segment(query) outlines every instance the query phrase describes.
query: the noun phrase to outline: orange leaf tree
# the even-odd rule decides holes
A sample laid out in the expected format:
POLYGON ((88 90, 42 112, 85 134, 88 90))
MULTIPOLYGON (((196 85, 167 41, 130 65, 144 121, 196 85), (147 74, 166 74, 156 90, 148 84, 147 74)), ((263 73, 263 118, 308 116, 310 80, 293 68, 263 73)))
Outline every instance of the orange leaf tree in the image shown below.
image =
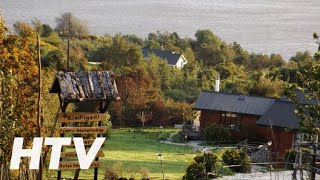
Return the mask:
MULTIPOLYGON (((2 18, 0 16, 0 91, 0 128, 0 151, 2 151, 0 176, 4 179, 17 178, 15 177, 10 178, 9 163, 11 158, 12 148, 14 137, 24 137, 26 146, 30 145, 36 133, 36 119, 37 111, 36 106, 37 96, 38 70, 35 59, 35 55, 36 35, 32 29, 26 24, 20 24, 19 30, 19 35, 10 34, 5 26, 2 18)), ((22 164, 22 166, 27 166, 28 163, 22 164)), ((18 176, 23 179, 28 177, 18 176)))

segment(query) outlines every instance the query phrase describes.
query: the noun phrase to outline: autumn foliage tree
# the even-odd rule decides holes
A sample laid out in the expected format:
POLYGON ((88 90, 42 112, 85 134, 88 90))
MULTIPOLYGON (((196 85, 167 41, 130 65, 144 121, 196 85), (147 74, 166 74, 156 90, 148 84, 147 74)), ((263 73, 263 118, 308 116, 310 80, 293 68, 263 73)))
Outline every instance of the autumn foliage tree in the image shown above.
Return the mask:
POLYGON ((15 174, 9 170, 9 163, 11 158, 12 148, 14 137, 25 137, 24 143, 28 147, 36 134, 36 118, 37 110, 36 106, 37 98, 37 85, 38 69, 35 60, 35 55, 36 35, 30 27, 23 23, 19 23, 19 35, 10 34, 4 24, 4 20, 0 17, 0 86, 1 84, 0 93, 0 128, 0 150, 2 153, 0 165, 0 179, 29 179, 32 177, 26 177, 25 174, 31 174, 21 171, 23 170, 28 171, 26 159, 22 160, 20 172, 15 174))

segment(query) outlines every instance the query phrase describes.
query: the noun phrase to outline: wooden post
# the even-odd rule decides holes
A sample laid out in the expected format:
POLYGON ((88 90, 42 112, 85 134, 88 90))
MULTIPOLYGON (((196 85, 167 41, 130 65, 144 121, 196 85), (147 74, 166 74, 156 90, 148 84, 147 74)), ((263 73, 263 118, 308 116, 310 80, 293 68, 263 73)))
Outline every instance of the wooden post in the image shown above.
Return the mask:
POLYGON ((40 37, 38 34, 37 39, 37 46, 38 62, 38 75, 39 73, 38 82, 38 108, 37 106, 38 110, 37 123, 37 136, 40 137, 41 137, 41 121, 40 123, 41 119, 41 63, 40 46, 40 37))
MULTIPOLYGON (((38 72, 39 76, 38 81, 38 105, 37 110, 38 108, 37 125, 37 136, 40 137, 41 137, 41 62, 40 45, 40 37, 41 36, 37 35, 37 46, 38 64, 38 72)), ((43 162, 41 157, 40 159, 40 164, 39 171, 37 175, 37 180, 42 180, 43 162)))
MULTIPOLYGON (((312 157, 312 167, 315 168, 316 166, 316 153, 317 153, 316 149, 317 151, 316 144, 312 144, 314 145, 311 147, 313 147, 313 151, 314 155, 312 157)), ((314 171, 312 171, 311 176, 311 180, 315 180, 316 178, 316 172, 314 171)))
MULTIPOLYGON (((98 167, 97 167, 95 168, 94 169, 94 180, 98 180, 98 167)), ((103 102, 101 102, 100 105, 99 109, 99 113, 105 113, 101 111, 104 111, 103 102)), ((102 121, 99 121, 98 124, 98 126, 101 126, 102 125, 102 121)), ((95 161, 98 161, 99 159, 99 157, 97 157, 96 156, 95 161)), ((100 137, 102 135, 99 134, 96 136, 100 137)))
MULTIPOLYGON (((64 113, 66 112, 66 110, 68 103, 63 102, 62 98, 61 97, 59 93, 59 98, 61 107, 59 108, 61 108, 61 112, 64 113)), ((61 180, 61 171, 59 168, 57 178, 59 180, 61 180)), ((64 137, 64 133, 60 133, 60 137, 64 137)), ((62 122, 61 127, 64 127, 65 125, 65 123, 63 123, 62 122)), ((62 152, 63 150, 63 146, 61 150, 62 152)), ((60 158, 60 162, 62 159, 63 158, 60 158)))

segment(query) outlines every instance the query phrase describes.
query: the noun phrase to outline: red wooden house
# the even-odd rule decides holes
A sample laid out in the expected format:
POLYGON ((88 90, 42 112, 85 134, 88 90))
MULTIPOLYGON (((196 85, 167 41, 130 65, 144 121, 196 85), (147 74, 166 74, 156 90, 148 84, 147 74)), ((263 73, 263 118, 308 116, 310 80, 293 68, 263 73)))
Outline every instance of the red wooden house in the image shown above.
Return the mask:
POLYGON ((292 148, 299 127, 299 118, 295 115, 294 110, 296 109, 296 105, 283 98, 274 98, 225 93, 206 91, 202 91, 195 104, 193 109, 201 111, 200 120, 200 129, 204 129, 208 125, 212 123, 218 124, 228 129, 233 137, 240 139, 247 139, 253 141, 267 142, 272 140, 272 150, 278 153, 279 157, 283 157, 287 149, 292 148))

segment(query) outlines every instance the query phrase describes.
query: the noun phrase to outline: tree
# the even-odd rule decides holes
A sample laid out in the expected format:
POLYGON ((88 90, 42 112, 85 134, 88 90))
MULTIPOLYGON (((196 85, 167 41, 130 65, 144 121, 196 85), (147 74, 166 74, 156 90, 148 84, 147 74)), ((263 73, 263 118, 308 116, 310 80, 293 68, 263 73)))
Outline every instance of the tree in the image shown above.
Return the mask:
POLYGON ((37 110, 35 106, 37 100, 38 80, 38 69, 35 60, 35 50, 36 39, 35 32, 28 26, 24 23, 17 23, 16 27, 20 36, 9 33, 3 22, 3 20, 0 16, 0 80, 1 88, 0 95, 1 99, 0 124, 1 129, 0 134, 0 151, 3 152, 3 158, 1 164, 0 179, 31 179, 31 177, 26 174, 30 174, 27 159, 23 160, 22 163, 25 168, 20 169, 19 177, 10 177, 10 171, 9 164, 11 157, 14 137, 25 137, 24 141, 26 146, 29 147, 33 139, 36 135, 36 118, 37 110))
POLYGON ((141 63, 142 59, 142 51, 140 46, 134 43, 129 42, 127 39, 120 34, 116 34, 112 39, 112 42, 110 46, 110 44, 106 44, 106 45, 97 49, 95 53, 95 57, 96 61, 104 61, 114 67, 114 69, 119 69, 123 67, 126 67, 135 68, 141 63))
POLYGON ((320 98, 320 87, 319 89, 320 83, 320 42, 319 37, 315 32, 314 36, 313 36, 319 46, 317 51, 314 56, 315 60, 310 69, 308 69, 298 73, 302 83, 301 88, 304 93, 304 98, 308 100, 314 100, 310 103, 306 104, 295 97, 295 91, 296 85, 289 86, 289 91, 291 96, 295 102, 298 106, 296 112, 296 113, 301 119, 300 123, 301 131, 310 135, 320 135, 319 123, 320 115, 320 106, 319 102, 320 98))
POLYGON ((45 24, 43 24, 42 27, 42 36, 45 37, 49 37, 51 33, 55 32, 54 31, 50 26, 51 25, 45 24))
POLYGON ((239 65, 248 66, 249 64, 249 53, 242 48, 241 45, 236 42, 234 42, 232 46, 232 47, 235 52, 235 54, 234 63, 239 65))
POLYGON ((20 36, 28 36, 28 33, 30 33, 31 27, 26 23, 19 21, 18 21, 13 24, 14 30, 16 33, 17 34, 20 36))
POLYGON ((86 22, 83 21, 70 13, 65 13, 60 16, 61 17, 56 18, 56 22, 57 24, 55 29, 56 31, 65 35, 69 34, 72 37, 79 37, 85 35, 87 35, 89 32, 88 26, 87 26, 86 22))
POLYGON ((41 35, 43 31, 43 27, 41 21, 39 19, 35 18, 31 21, 31 23, 33 28, 35 32, 37 32, 38 35, 41 35))
POLYGON ((228 45, 224 42, 211 31, 209 30, 198 30, 195 35, 196 36, 196 40, 194 43, 194 50, 196 54, 196 58, 204 63, 204 64, 213 66, 224 62, 233 60, 235 56, 234 50, 233 50, 231 46, 228 45))
POLYGON ((258 96, 277 97, 281 97, 281 96, 283 93, 285 85, 283 81, 277 78, 271 79, 273 78, 268 77, 268 71, 261 71, 259 72, 258 72, 253 75, 255 77, 252 77, 254 82, 252 85, 251 89, 249 90, 249 94, 258 95, 258 96))
POLYGON ((63 52, 60 50, 55 50, 50 52, 49 52, 46 57, 44 65, 55 69, 58 71, 60 70, 64 70, 66 69, 66 65, 64 52, 63 52))

